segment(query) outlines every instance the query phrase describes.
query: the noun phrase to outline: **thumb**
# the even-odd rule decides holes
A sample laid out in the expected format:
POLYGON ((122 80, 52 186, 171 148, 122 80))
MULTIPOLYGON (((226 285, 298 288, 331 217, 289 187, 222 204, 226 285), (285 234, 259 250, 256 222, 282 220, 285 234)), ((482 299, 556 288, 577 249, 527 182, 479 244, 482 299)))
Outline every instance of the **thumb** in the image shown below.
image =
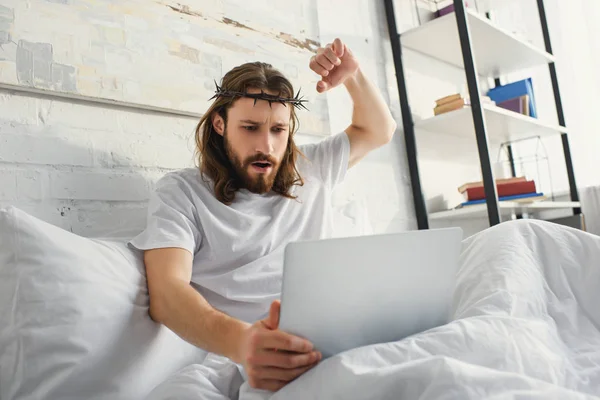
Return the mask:
POLYGON ((332 49, 336 55, 337 56, 341 58, 344 54, 345 46, 341 40, 342 39, 336 38, 333 43, 332 45, 332 49))
POLYGON ((319 81, 317 84, 317 92, 322 93, 330 89, 330 84, 324 81, 319 81))
POLYGON ((276 300, 271 303, 269 314, 265 321, 265 326, 269 329, 274 330, 278 329, 281 304, 279 300, 276 300))

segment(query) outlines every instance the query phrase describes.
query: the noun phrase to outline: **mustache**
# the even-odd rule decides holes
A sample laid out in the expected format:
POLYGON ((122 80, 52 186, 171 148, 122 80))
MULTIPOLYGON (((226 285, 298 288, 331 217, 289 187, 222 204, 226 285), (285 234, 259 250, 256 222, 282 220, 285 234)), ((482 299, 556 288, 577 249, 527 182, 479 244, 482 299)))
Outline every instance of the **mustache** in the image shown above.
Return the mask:
POLYGON ((277 166, 278 162, 275 158, 269 155, 261 153, 258 153, 245 159, 244 163, 244 167, 246 167, 255 162, 268 162, 273 166, 277 166))

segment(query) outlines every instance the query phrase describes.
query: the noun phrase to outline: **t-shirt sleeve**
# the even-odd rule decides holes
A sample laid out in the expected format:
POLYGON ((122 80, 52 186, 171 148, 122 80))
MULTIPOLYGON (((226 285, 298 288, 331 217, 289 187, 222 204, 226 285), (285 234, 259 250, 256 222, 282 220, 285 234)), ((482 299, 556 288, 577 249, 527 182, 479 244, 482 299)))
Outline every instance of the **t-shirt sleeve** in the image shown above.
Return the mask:
POLYGON ((156 188, 149 201, 147 223, 145 230, 128 243, 139 250, 146 250, 160 248, 174 247, 186 249, 193 255, 198 251, 201 241, 201 235, 196 219, 195 205, 192 199, 189 187, 177 176, 170 174, 160 179, 157 183, 156 188))
POLYGON ((306 157, 309 165, 320 177, 328 186, 332 187, 343 181, 348 169, 350 147, 349 138, 345 132, 342 132, 325 139, 318 143, 301 146, 301 150, 306 157))

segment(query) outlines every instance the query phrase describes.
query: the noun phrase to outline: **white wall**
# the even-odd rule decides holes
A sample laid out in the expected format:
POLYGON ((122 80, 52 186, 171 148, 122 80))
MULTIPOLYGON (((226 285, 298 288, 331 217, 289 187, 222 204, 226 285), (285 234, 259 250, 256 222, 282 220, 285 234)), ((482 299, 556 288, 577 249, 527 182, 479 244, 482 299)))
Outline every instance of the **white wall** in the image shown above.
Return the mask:
MULTIPOLYGON (((143 225, 145 202, 155 180, 167 171, 193 164, 193 145, 192 134, 196 118, 56 98, 49 96, 0 90, 0 205, 15 204, 53 223, 86 235, 98 235, 113 232, 138 231, 143 225)), ((336 204, 355 199, 363 199, 376 233, 415 228, 415 222, 401 126, 398 94, 382 2, 355 0, 321 0, 317 2, 306 1, 296 7, 311 16, 309 31, 317 30, 322 43, 339 36, 348 42, 389 101, 400 127, 393 143, 374 153, 352 170, 337 193, 336 204)), ((599 159, 596 155, 600 138, 600 114, 595 111, 595 96, 600 90, 597 72, 600 68, 599 29, 596 24, 600 3, 581 0, 568 1, 546 0, 567 122, 571 131, 571 142, 578 183, 582 185, 598 184, 599 159)), ((405 52, 405 64, 411 103, 416 118, 430 114, 434 99, 462 87, 465 81, 463 71, 437 64, 415 53, 405 52)), ((478 163, 453 164, 442 158, 423 157, 422 151, 420 161, 422 181, 427 199, 431 206, 444 207, 446 200, 456 195, 456 187, 465 181, 480 179, 478 163)), ((525 29, 523 33, 541 47, 535 0, 506 0, 508 12, 497 14, 498 23, 508 29, 525 29)), ((320 111, 319 120, 329 119, 329 131, 335 132, 344 128, 350 120, 350 100, 342 89, 329 94, 313 111, 320 111)), ((292 31, 303 32, 295 19, 285 19, 286 4, 278 2, 278 11, 262 18, 256 12, 244 19, 246 3, 239 0, 220 2, 229 10, 236 10, 235 17, 248 24, 286 26, 292 31)), ((555 190, 567 189, 559 139, 550 139, 547 144, 556 178, 555 190)), ((396 0, 398 30, 403 31, 418 25, 413 0, 396 0)), ((546 85, 535 84, 542 118, 554 118, 553 101, 548 80, 546 85)), ((31 0, 31 11, 43 3, 44 8, 71 6, 79 0, 52 2, 31 0)), ((240 28, 224 38, 232 45, 246 36, 246 30, 240 28)), ((11 56, 4 45, 0 50, 0 71, 7 72, 2 67, 11 56)), ((319 136, 303 134, 298 139, 301 143, 320 140, 319 136)), ((287 71, 300 71, 307 66, 300 62, 287 66, 287 71)), ((191 17, 177 21, 177 29, 183 29, 191 17)), ((171 11, 164 6, 164 21, 171 21, 171 11)), ((204 0, 188 1, 201 10, 204 0)), ((144 14, 144 5, 136 1, 136 9, 144 14)), ((471 153, 464 156, 476 157, 474 139, 471 153)), ((548 79, 546 70, 542 67, 542 79, 548 79)))
MULTIPOLYGON (((167 171, 193 165, 193 132, 197 119, 189 117, 37 94, 0 89, 0 206, 14 204, 54 224, 84 235, 132 234, 143 228, 146 201, 155 181, 167 171)), ((415 227, 402 136, 399 132, 393 143, 374 153, 350 172, 345 183, 337 190, 336 205, 359 199, 365 204, 375 232, 397 231, 415 227)), ((395 90, 395 81, 388 76, 391 57, 382 5, 377 2, 343 1, 330 0, 318 2, 312 23, 319 25, 322 43, 339 36, 346 40, 387 97, 395 90)), ((348 125, 351 113, 349 99, 341 89, 328 95, 329 103, 321 100, 312 106, 319 115, 325 110, 330 120, 330 130, 336 133, 348 125)), ((233 0, 225 2, 228 10, 236 10, 235 18, 249 25, 277 24, 283 26, 295 22, 282 19, 286 7, 279 4, 280 13, 264 14, 264 20, 255 20, 256 15, 242 12, 247 2, 233 0)), ((75 7, 80 0, 54 2, 30 1, 31 12, 62 7, 75 7)), ((248 33, 240 27, 227 37, 220 33, 218 37, 231 45, 248 33)), ((290 61, 289 70, 308 70, 308 56, 302 62, 290 61)), ((0 70, 7 72, 10 55, 0 49, 0 70)), ((320 140, 322 136, 302 134, 297 140, 302 143, 320 140)), ((144 4, 132 1, 139 15, 144 16, 144 4)), ((199 11, 207 1, 189 1, 199 11)), ((163 6, 165 22, 172 16, 173 11, 163 6)), ((185 25, 190 17, 184 16, 179 23, 185 25)), ((290 26, 291 31, 301 31, 302 27, 290 26)), ((208 29, 201 33, 209 37, 212 31, 208 29)), ((398 107, 394 105, 393 112, 399 116, 398 107)), ((61 50, 55 44, 55 54, 61 50)), ((315 90, 304 86, 305 91, 315 90)))
POLYGON ((190 141, 195 119, 92 104, 85 102, 63 100, 51 97, 4 91, 0 92, 0 205, 16 205, 50 222, 78 233, 89 234, 101 234, 139 228, 145 214, 144 207, 153 182, 166 171, 192 165, 192 146, 190 141))
MULTIPOLYGON (((545 0, 546 9, 564 110, 566 117, 577 183, 579 187, 600 185, 600 159, 597 155, 600 145, 600 115, 597 111, 597 94, 600 90, 600 28, 597 23, 600 12, 600 2, 584 0, 563 1, 557 0, 545 0)), ((463 183, 482 179, 474 139, 469 143, 470 149, 461 162, 452 162, 430 150, 452 151, 452 144, 441 141, 434 143, 424 143, 429 149, 420 148, 420 169, 423 187, 430 211, 437 211, 458 205, 462 198, 455 189, 463 183)), ((409 95, 413 112, 417 118, 430 116, 434 100, 463 86, 466 81, 463 71, 408 53, 409 62, 405 66, 409 80, 409 95), (435 92, 425 83, 427 77, 435 84, 435 92)), ((537 155, 548 157, 548 164, 539 163, 540 171, 538 175, 536 163, 528 162, 518 165, 518 172, 536 179, 545 193, 561 196, 568 192, 568 183, 560 135, 542 139, 537 155)), ((506 30, 513 32, 543 50, 544 46, 536 0, 504 0, 491 2, 497 6, 493 12, 494 23, 506 30)), ((540 120, 553 124, 557 123, 553 92, 547 66, 543 66, 502 78, 511 81, 532 76, 540 120)), ((473 221, 432 222, 433 227, 460 225, 470 234, 487 227, 487 218, 473 221)), ((515 146, 514 150, 517 157, 535 155, 537 143, 533 141, 515 146)), ((489 150, 494 164, 499 158, 499 148, 494 147, 489 150)), ((507 162, 501 162, 493 167, 496 173, 507 166, 507 162)), ((487 89, 487 81, 480 80, 482 92, 487 89)), ((506 161, 506 155, 500 155, 499 161, 506 161)))
MULTIPOLYGON (((409 173, 406 163, 406 154, 402 132, 401 116, 391 50, 383 1, 339 0, 319 0, 318 5, 320 40, 325 43, 337 37, 342 37, 359 57, 361 66, 382 91, 384 97, 391 105, 391 110, 398 123, 398 129, 392 143, 371 153, 359 164, 349 171, 346 180, 337 191, 336 201, 339 205, 348 199, 365 201, 374 233, 393 232, 416 228, 409 173)), ((351 100, 344 90, 328 92, 329 118, 332 132, 339 132, 348 126, 351 118, 351 100)), ((399 7, 411 6, 412 1, 400 0, 399 7)), ((400 21, 413 19, 410 13, 403 13, 400 21)))
MULTIPOLYGON (((213 95, 215 78, 235 66, 257 58, 272 64, 286 73, 299 86, 306 86, 314 81, 314 74, 305 68, 299 68, 311 51, 318 47, 318 33, 316 0, 304 0, 275 5, 268 0, 254 0, 251 7, 240 7, 240 1, 203 0, 173 1, 108 0, 100 2, 85 0, 37 0, 31 1, 3 0, 0 9, 0 39, 1 49, 0 80, 4 83, 157 107, 197 113, 206 108, 208 99, 213 95)), ((320 133, 327 127, 327 104, 314 91, 305 93, 311 104, 318 105, 312 113, 302 116, 305 132, 320 133)))

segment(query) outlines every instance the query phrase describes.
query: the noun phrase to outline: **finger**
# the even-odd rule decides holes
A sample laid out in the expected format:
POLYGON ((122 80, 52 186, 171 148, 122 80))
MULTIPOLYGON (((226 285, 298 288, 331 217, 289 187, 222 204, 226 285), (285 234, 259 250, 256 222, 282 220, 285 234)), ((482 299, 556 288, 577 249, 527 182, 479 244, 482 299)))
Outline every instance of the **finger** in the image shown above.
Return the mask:
POLYGON ((276 300, 271 303, 269 314, 268 317, 264 322, 266 327, 273 330, 277 329, 279 324, 280 306, 280 300, 276 300))
POLYGON ((332 48, 337 57, 343 57, 344 53, 344 47, 345 47, 341 39, 337 38, 333 41, 332 48))
POLYGON ((341 64, 341 60, 339 59, 335 53, 332 48, 332 44, 328 45, 322 50, 322 54, 326 56, 329 61, 334 65, 337 66, 341 64))
POLYGON ((270 351, 265 351, 256 355, 256 365, 264 367, 274 367, 286 369, 292 369, 305 367, 315 363, 321 360, 321 355, 319 352, 301 353, 290 353, 270 351))
POLYGON ((313 345, 307 340, 297 336, 295 336, 280 330, 275 330, 269 331, 267 330, 260 333, 256 339, 258 348, 267 349, 276 349, 294 352, 303 353, 309 352, 313 350, 313 345))
POLYGON ((274 367, 264 367, 260 368, 256 371, 256 375, 261 379, 270 380, 277 380, 287 382, 289 382, 295 379, 309 370, 315 367, 318 363, 314 363, 307 366, 296 368, 290 369, 286 369, 274 367))
POLYGON ((322 76, 326 76, 329 74, 328 70, 318 63, 315 56, 314 55, 311 59, 309 66, 313 71, 322 76))
POLYGON ((322 93, 330 89, 330 85, 327 82, 323 81, 319 81, 317 84, 317 91, 320 93, 322 93))
POLYGON ((348 46, 344 44, 343 49, 344 49, 343 51, 344 55, 351 56, 352 56, 353 53, 352 52, 348 47, 348 46))
POLYGON ((334 63, 330 61, 328 57, 324 54, 324 51, 323 51, 316 55, 316 59, 317 63, 326 69, 326 70, 330 71, 335 67, 334 63))
POLYGON ((275 392, 279 390, 284 387, 287 383, 288 382, 284 382, 275 380, 263 380, 257 382, 257 388, 270 391, 275 392))

